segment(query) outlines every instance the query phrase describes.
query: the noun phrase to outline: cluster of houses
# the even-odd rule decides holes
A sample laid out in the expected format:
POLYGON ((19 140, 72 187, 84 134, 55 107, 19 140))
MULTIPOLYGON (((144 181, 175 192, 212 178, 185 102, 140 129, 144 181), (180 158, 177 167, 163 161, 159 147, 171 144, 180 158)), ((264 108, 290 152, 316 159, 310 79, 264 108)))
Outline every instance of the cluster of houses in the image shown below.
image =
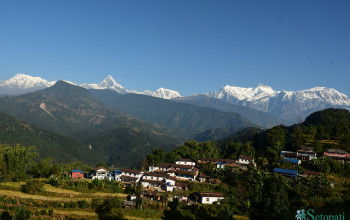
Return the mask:
MULTIPOLYGON (((303 146, 300 150, 297 150, 297 152, 285 151, 281 151, 281 157, 283 161, 289 162, 295 165, 299 165, 303 162, 301 161, 306 161, 310 160, 317 159, 317 154, 314 149, 313 147, 307 147, 303 146)), ((332 158, 333 160, 342 161, 349 161, 350 159, 350 154, 343 150, 337 149, 328 149, 324 151, 322 155, 318 155, 320 156, 324 156, 332 158)))
MULTIPOLYGON (((317 159, 317 153, 315 152, 313 147, 305 147, 305 146, 296 152, 285 151, 281 151, 281 159, 292 164, 296 166, 301 164, 303 161, 314 160, 312 159, 317 159)), ((324 157, 328 157, 332 159, 337 161, 346 162, 350 161, 350 154, 343 150, 337 149, 328 149, 324 151, 322 155, 318 155, 324 157)), ((285 176, 289 178, 294 178, 298 176, 303 176, 305 177, 318 175, 322 174, 320 172, 312 171, 304 171, 304 174, 299 174, 297 170, 277 168, 276 168, 272 171, 275 173, 285 176)))
MULTIPOLYGON (((177 160, 174 164, 168 163, 159 163, 153 166, 150 166, 148 172, 126 168, 109 172, 109 170, 101 166, 94 168, 92 173, 88 177, 92 179, 97 179, 101 180, 105 179, 124 182, 124 184, 141 183, 147 192, 144 196, 149 197, 153 199, 158 192, 165 191, 171 192, 177 190, 184 190, 188 189, 188 181, 209 182, 207 183, 217 184, 221 183, 219 179, 213 178, 203 173, 199 172, 198 166, 209 163, 217 168, 221 169, 227 167, 246 169, 248 164, 256 165, 253 157, 247 156, 240 156, 238 160, 225 159, 203 158, 197 161, 197 163, 188 158, 182 158, 177 160)), ((204 204, 208 203, 219 202, 223 197, 222 193, 214 192, 199 192, 189 196, 189 201, 195 202, 199 202, 204 204)), ((72 178, 84 178, 84 173, 80 170, 72 170, 72 178)), ((186 195, 182 200, 187 199, 186 195)))

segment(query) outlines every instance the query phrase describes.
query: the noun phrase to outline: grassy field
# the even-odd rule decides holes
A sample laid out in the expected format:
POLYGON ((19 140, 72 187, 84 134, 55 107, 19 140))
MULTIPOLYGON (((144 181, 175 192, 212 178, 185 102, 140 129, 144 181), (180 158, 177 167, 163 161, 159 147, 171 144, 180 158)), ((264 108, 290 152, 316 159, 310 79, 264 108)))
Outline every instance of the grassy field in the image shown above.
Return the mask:
MULTIPOLYGON (((72 217, 75 219, 99 219, 100 217, 96 211, 92 204, 94 199, 103 202, 103 199, 116 197, 123 201, 127 198, 127 194, 119 193, 114 193, 98 192, 92 191, 91 193, 85 192, 84 193, 76 191, 56 187, 46 184, 43 186, 42 191, 34 195, 25 193, 21 191, 22 186, 25 182, 7 182, 3 183, 0 183, 0 213, 8 212, 13 216, 17 207, 24 206, 32 212, 33 219, 66 219, 66 217, 72 217)), ((156 210, 143 212, 139 210, 125 210, 121 209, 120 212, 123 213, 124 219, 161 219, 162 213, 156 210)))

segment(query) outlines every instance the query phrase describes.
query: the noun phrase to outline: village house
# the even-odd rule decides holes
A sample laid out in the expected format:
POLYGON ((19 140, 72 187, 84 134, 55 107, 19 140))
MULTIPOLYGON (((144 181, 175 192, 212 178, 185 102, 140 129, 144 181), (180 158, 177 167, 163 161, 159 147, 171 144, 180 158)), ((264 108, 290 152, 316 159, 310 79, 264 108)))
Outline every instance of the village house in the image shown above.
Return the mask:
POLYGON ((343 150, 337 149, 328 149, 324 151, 324 156, 327 156, 333 159, 333 160, 337 160, 341 161, 350 160, 350 154, 347 152, 343 150))
POLYGON ((70 176, 74 179, 79 179, 84 178, 84 172, 78 169, 74 170, 72 170, 72 176, 70 176))
POLYGON ((104 166, 100 166, 93 169, 94 172, 91 174, 91 178, 94 180, 95 179, 102 180, 106 178, 107 178, 107 176, 109 172, 109 170, 108 169, 103 167, 104 166))
POLYGON ((184 182, 176 181, 175 184, 175 189, 180 190, 188 190, 188 183, 184 182))
POLYGON ((120 170, 114 170, 108 174, 109 181, 110 180, 121 181, 120 176, 122 175, 122 171, 120 170))
POLYGON ((225 168, 227 166, 231 167, 235 168, 234 167, 238 168, 240 164, 239 163, 238 161, 230 159, 211 158, 210 158, 202 158, 197 161, 197 165, 209 163, 214 165, 219 169, 225 168))
POLYGON ((120 181, 127 183, 135 182, 139 182, 144 173, 143 171, 136 170, 130 169, 126 169, 126 168, 121 170, 122 172, 122 174, 120 176, 120 181))
POLYGON ((193 171, 179 170, 172 171, 175 172, 176 176, 177 179, 182 180, 195 181, 198 174, 198 169, 194 168, 193 171))
POLYGON ((297 159, 297 152, 285 151, 281 151, 280 154, 282 158, 292 158, 297 159))
POLYGON ((148 171, 151 172, 165 172, 169 170, 170 170, 171 164, 169 163, 159 163, 153 166, 150 166, 148 171))
POLYGON ((284 161, 290 163, 294 165, 300 165, 301 164, 301 160, 293 158, 283 158, 284 161))
POLYGON ((175 164, 180 165, 189 165, 195 167, 196 165, 197 164, 190 159, 188 158, 180 158, 182 159, 178 159, 175 163, 175 164))
POLYGON ((238 162, 241 166, 245 166, 249 164, 251 164, 255 166, 256 166, 256 163, 254 161, 254 157, 250 156, 246 156, 240 155, 239 158, 238 162))
POLYGON ((298 176, 298 171, 296 170, 285 169, 279 168, 274 168, 273 172, 287 177, 291 177, 294 178, 298 176))
POLYGON ((317 158, 317 156, 316 152, 315 152, 313 147, 309 147, 303 146, 301 149, 297 150, 297 158, 304 161, 305 160, 312 160, 317 158))
POLYGON ((173 191, 175 185, 176 179, 175 177, 165 173, 148 172, 144 174, 141 181, 142 186, 146 188, 161 189, 162 189, 166 191, 173 191))
POLYGON ((190 195, 188 199, 195 203, 200 202, 198 203, 207 204, 212 204, 215 202, 221 203, 219 202, 224 199, 224 195, 220 192, 195 192, 190 195))
POLYGON ((199 181, 199 182, 204 183, 205 182, 209 182, 209 178, 211 177, 201 172, 198 177, 199 181))

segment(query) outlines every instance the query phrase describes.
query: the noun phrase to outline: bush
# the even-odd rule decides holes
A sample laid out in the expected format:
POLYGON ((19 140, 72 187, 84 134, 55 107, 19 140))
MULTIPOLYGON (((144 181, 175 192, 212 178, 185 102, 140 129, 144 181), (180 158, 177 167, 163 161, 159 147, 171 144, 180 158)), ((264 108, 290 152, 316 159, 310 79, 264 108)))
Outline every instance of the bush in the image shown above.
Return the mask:
POLYGON ((40 214, 43 215, 47 215, 47 211, 48 210, 44 209, 40 211, 40 214))
POLYGON ((123 203, 119 198, 115 197, 109 197, 105 199, 104 198, 103 205, 103 209, 108 212, 109 211, 114 208, 121 208, 123 204, 123 203))
POLYGON ((49 209, 48 213, 50 217, 51 216, 52 218, 54 210, 53 209, 49 209))
POLYGON ((36 194, 37 192, 41 192, 42 188, 44 185, 44 183, 37 179, 31 179, 27 181, 25 185, 22 186, 22 191, 29 194, 36 194))
POLYGON ((32 212, 23 205, 18 207, 17 207, 15 211, 15 214, 13 219, 18 220, 16 219, 21 220, 29 219, 32 214, 32 212))
POLYGON ((78 207, 82 209, 89 208, 90 206, 87 202, 86 200, 80 200, 82 201, 78 201, 77 206, 78 204, 78 207))
POLYGON ((56 187, 62 184, 62 183, 61 179, 54 174, 52 174, 49 178, 49 184, 53 186, 57 186, 56 187))

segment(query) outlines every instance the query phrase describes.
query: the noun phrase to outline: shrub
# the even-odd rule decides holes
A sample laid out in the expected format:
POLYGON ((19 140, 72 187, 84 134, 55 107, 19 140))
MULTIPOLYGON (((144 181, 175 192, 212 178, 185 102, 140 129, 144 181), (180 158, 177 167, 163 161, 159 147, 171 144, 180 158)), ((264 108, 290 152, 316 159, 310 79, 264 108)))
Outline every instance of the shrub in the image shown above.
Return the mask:
POLYGON ((119 198, 115 197, 109 197, 105 199, 104 198, 103 205, 103 209, 108 212, 109 211, 113 208, 121 208, 123 204, 123 203, 119 198))
POLYGON ((78 207, 83 209, 88 208, 89 208, 89 205, 86 200, 80 200, 82 201, 78 201, 77 206, 78 204, 78 207))
POLYGON ((49 209, 48 213, 50 217, 51 216, 52 218, 54 210, 53 209, 49 209))
POLYGON ((47 215, 47 211, 48 210, 44 209, 40 211, 40 214, 43 215, 47 215))
POLYGON ((57 186, 56 187, 62 184, 62 183, 61 179, 54 174, 52 174, 49 178, 49 184, 53 186, 57 186))
POLYGON ((17 207, 15 211, 15 214, 13 219, 18 220, 16 219, 20 220, 24 220, 29 219, 32 214, 32 212, 23 205, 20 205, 22 206, 17 207))
POLYGON ((41 192, 42 188, 44 184, 44 183, 37 179, 31 179, 27 181, 25 185, 22 186, 22 191, 29 194, 36 194, 37 192, 41 192))

